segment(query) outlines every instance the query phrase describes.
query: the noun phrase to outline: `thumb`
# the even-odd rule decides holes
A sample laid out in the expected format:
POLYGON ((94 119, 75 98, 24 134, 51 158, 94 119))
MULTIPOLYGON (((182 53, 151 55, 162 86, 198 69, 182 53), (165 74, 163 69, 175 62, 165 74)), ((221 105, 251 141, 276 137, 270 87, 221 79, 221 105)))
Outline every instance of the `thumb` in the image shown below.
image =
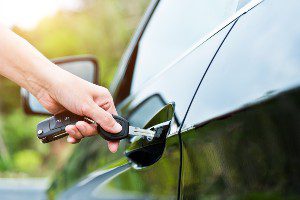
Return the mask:
POLYGON ((122 130, 122 126, 118 123, 116 121, 109 112, 105 111, 94 102, 92 102, 83 108, 83 114, 86 116, 91 118, 92 119, 106 131, 112 133, 117 133, 121 131, 122 130))

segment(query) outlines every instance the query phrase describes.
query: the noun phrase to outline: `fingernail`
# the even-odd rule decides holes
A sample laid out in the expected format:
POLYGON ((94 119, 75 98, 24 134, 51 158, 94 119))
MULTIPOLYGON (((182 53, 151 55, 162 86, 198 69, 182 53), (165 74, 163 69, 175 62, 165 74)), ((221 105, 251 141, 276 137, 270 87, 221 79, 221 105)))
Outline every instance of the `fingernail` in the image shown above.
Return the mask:
POLYGON ((115 123, 115 124, 112 131, 116 133, 121 132, 122 128, 122 127, 119 123, 115 123))
POLYGON ((118 147, 113 145, 108 147, 111 152, 112 153, 116 153, 118 149, 118 147))
POLYGON ((73 139, 71 137, 67 137, 67 142, 72 143, 73 139))

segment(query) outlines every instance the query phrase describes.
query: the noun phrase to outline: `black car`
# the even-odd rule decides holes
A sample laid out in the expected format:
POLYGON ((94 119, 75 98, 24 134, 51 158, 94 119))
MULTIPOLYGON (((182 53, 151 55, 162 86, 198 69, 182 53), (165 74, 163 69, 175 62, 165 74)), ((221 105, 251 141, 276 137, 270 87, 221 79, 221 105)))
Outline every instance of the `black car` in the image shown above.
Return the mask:
POLYGON ((119 68, 111 88, 119 114, 130 121, 133 126, 148 128, 167 121, 168 127, 162 131, 162 135, 157 139, 150 141, 143 137, 133 137, 121 141, 120 148, 116 154, 109 153, 105 141, 99 138, 88 138, 78 144, 73 154, 61 170, 54 175, 52 184, 48 191, 49 198, 68 199, 300 199, 300 22, 300 1, 296 0, 185 0, 163 0, 151 2, 145 15, 120 63, 119 68))

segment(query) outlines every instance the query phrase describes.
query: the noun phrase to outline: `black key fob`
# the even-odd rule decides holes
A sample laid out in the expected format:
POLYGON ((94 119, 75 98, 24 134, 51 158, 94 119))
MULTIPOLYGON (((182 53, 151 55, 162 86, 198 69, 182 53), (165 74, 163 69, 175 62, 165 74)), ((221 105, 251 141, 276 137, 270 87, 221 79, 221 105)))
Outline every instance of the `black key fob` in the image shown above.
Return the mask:
POLYGON ((125 119, 119 116, 113 115, 113 117, 122 127, 122 131, 118 133, 110 133, 106 131, 99 125, 97 127, 98 134, 103 138, 108 141, 117 141, 128 137, 129 131, 129 122, 125 119))
MULTIPOLYGON (((65 131, 66 126, 69 125, 74 125, 79 121, 85 121, 89 123, 93 121, 86 117, 77 115, 67 111, 61 113, 48 118, 44 120, 37 125, 37 137, 44 143, 48 143, 59 139, 64 137, 68 135, 65 131)), ((113 115, 114 119, 122 126, 122 131, 118 133, 114 134, 110 133, 106 131, 100 126, 98 124, 97 128, 98 134, 103 138, 108 141, 115 141, 123 139, 127 137, 128 137, 129 131, 129 122, 125 119, 121 117, 113 115)))
POLYGON ((69 125, 76 124, 76 122, 81 121, 85 121, 85 118, 82 116, 76 115, 68 111, 65 111, 65 112, 58 114, 44 120, 37 125, 37 137, 44 143, 48 143, 53 141, 64 137, 68 135, 65 131, 66 126, 69 125))

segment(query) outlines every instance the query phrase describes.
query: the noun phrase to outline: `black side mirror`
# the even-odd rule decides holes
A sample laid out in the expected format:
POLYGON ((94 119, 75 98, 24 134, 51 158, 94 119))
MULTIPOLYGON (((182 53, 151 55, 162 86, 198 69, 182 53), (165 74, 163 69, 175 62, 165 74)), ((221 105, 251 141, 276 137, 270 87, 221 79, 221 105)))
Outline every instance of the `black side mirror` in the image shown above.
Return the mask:
MULTIPOLYGON (((83 79, 93 83, 95 84, 99 84, 98 79, 99 72, 99 68, 98 63, 96 58, 92 56, 74 56, 70 57, 65 57, 52 60, 53 64, 54 63, 65 70, 83 79)), ((38 102, 36 98, 25 89, 21 88, 22 107, 23 107, 25 113, 29 115, 50 115, 50 113, 38 102)))

